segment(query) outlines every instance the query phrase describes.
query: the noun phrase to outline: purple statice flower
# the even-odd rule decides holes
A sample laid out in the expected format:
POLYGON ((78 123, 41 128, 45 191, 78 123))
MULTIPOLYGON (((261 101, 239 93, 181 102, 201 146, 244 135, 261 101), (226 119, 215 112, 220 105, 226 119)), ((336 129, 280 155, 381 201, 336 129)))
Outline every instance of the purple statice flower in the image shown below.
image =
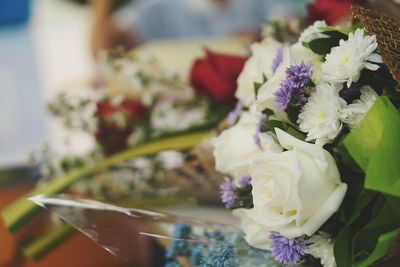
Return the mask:
POLYGON ((304 250, 307 248, 307 244, 305 240, 301 238, 290 239, 283 236, 278 233, 279 232, 271 232, 269 237, 272 242, 271 245, 271 250, 272 254, 277 261, 284 264, 289 266, 293 266, 297 264, 305 254, 304 250))
POLYGON ((239 182, 239 184, 241 187, 245 187, 251 185, 251 183, 252 177, 250 176, 245 176, 241 178, 239 182))
POLYGON ((302 61, 300 64, 288 67, 286 70, 286 79, 291 81, 293 87, 299 89, 299 88, 303 88, 309 83, 311 75, 312 75, 311 69, 312 65, 311 63, 306 64, 302 61))
POLYGON ((254 135, 253 136, 254 141, 257 146, 261 149, 262 148, 261 141, 261 136, 260 138, 262 123, 268 119, 268 116, 266 114, 262 114, 260 117, 260 118, 256 125, 256 130, 254 135))
POLYGON ((292 95, 293 89, 292 85, 290 81, 290 80, 285 79, 282 83, 280 88, 275 93, 275 98, 278 108, 282 110, 286 110, 289 105, 292 95))
POLYGON ((310 63, 306 64, 302 61, 300 64, 291 66, 286 69, 286 77, 282 82, 279 89, 275 92, 277 107, 283 110, 286 110, 291 102, 292 101, 296 105, 305 102, 306 99, 304 90, 310 80, 312 74, 311 70, 312 64, 310 63))
POLYGON ((272 63, 272 71, 274 74, 281 63, 283 59, 283 53, 286 46, 287 45, 283 45, 281 46, 280 46, 272 63))
POLYGON ((244 104, 244 100, 240 99, 237 103, 234 109, 228 115, 227 122, 229 126, 232 126, 240 116, 242 112, 244 104))
POLYGON ((236 200, 235 187, 233 183, 229 178, 225 177, 225 181, 220 185, 220 194, 222 202, 225 204, 226 208, 233 208, 236 200))

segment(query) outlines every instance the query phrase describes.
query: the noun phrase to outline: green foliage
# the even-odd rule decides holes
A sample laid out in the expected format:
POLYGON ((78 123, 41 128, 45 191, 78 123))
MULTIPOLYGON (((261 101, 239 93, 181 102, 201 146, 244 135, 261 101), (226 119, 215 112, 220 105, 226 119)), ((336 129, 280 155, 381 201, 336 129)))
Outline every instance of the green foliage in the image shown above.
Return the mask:
POLYGON ((365 187, 369 189, 400 197, 400 158, 398 154, 400 150, 400 114, 387 97, 379 97, 375 103, 358 126, 348 135, 344 141, 344 145, 352 157, 366 174, 365 187))
POLYGON ((338 267, 367 267, 387 254, 393 243, 395 230, 400 228, 400 158, 396 155, 400 149, 400 114, 388 97, 379 97, 359 125, 348 134, 344 135, 335 148, 335 156, 339 156, 345 167, 341 171, 346 173, 349 186, 349 190, 342 205, 341 218, 346 224, 339 233, 336 239, 334 251, 338 267), (356 178, 361 170, 365 175, 365 180, 356 178), (354 167, 355 162, 360 168, 354 167))
POLYGON ((329 54, 332 48, 338 46, 339 44, 340 39, 332 38, 320 38, 311 41, 307 44, 307 48, 308 47, 315 53, 320 55, 324 55, 329 54))
MULTIPOLYGON (((351 267, 353 262, 353 247, 354 237, 357 231, 362 225, 365 220, 365 213, 374 203, 374 199, 376 201, 377 193, 371 191, 365 190, 359 196, 356 202, 357 203, 354 208, 351 212, 351 216, 346 224, 339 233, 336 239, 334 247, 334 251, 336 262, 338 267, 351 267)), ((346 205, 346 201, 341 205, 346 205)))

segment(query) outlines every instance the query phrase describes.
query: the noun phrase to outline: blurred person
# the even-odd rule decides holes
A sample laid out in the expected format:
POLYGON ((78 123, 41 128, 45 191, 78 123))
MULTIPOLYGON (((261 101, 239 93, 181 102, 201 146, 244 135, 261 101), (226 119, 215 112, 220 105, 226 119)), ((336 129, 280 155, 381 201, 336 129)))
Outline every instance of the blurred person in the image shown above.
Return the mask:
POLYGON ((299 6, 299 1, 281 0, 135 0, 124 9, 111 16, 114 0, 91 0, 94 17, 92 31, 92 50, 95 55, 102 49, 120 46, 129 48, 148 41, 166 39, 211 38, 233 36, 242 36, 252 39, 257 37, 263 23, 268 18, 289 16, 296 13, 295 5, 299 6))

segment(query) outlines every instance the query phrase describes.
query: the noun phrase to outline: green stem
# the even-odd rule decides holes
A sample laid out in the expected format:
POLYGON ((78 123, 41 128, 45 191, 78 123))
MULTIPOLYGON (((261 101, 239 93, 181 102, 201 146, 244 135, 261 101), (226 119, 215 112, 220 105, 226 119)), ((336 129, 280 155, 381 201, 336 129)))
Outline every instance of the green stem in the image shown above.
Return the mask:
POLYGON ((76 231, 69 225, 63 225, 58 227, 49 233, 39 237, 31 241, 22 247, 22 253, 26 256, 31 258, 37 260, 44 256, 55 248, 72 235, 76 231))
POLYGON ((63 192, 76 182, 86 177, 107 169, 112 166, 123 161, 138 157, 154 154, 166 150, 181 150, 191 148, 199 144, 210 132, 205 130, 194 133, 186 134, 166 138, 162 138, 136 147, 108 158, 93 166, 75 170, 65 175, 50 182, 44 187, 35 189, 2 210, 1 215, 6 226, 11 232, 15 232, 34 216, 41 211, 41 208, 27 199, 31 196, 40 195, 47 195, 49 196, 63 192))

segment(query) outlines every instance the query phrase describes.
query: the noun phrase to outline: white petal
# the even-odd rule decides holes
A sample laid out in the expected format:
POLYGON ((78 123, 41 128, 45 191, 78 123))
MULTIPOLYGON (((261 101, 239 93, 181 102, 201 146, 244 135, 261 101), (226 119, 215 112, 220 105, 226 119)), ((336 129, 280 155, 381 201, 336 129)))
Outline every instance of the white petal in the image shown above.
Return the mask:
POLYGON ((344 198, 347 191, 347 184, 343 183, 338 186, 333 194, 329 198, 309 220, 302 226, 302 230, 306 235, 311 236, 321 227, 321 221, 325 222, 337 211, 341 204, 344 198))

